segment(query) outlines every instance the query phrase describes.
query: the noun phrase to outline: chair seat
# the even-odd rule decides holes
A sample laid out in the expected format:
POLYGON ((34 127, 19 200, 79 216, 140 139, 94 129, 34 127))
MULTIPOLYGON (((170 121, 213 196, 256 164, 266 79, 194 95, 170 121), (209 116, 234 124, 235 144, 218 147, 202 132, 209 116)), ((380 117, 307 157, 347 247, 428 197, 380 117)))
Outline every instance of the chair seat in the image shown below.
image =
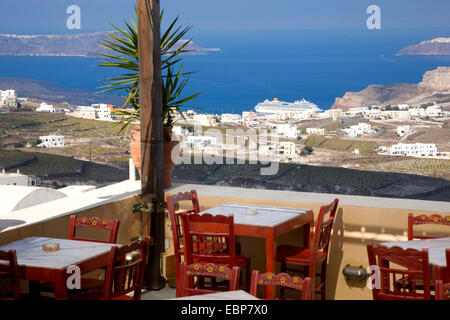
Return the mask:
MULTIPOLYGON (((307 265, 311 262, 313 256, 312 255, 311 249, 307 248, 300 247, 288 245, 283 245, 277 248, 277 261, 284 263, 307 265)), ((325 252, 319 251, 316 257, 316 261, 320 262, 326 259, 325 252)))

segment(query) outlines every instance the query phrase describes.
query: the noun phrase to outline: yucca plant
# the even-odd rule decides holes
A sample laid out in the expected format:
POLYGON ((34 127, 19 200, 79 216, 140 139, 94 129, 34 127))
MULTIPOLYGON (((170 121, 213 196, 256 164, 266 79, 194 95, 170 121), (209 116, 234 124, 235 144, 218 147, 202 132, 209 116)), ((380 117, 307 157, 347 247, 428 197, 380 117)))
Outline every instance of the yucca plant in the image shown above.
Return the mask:
MULTIPOLYGON (((121 130, 129 129, 131 123, 140 119, 139 88, 138 27, 132 18, 131 23, 125 22, 126 28, 123 29, 111 23, 116 32, 108 32, 109 39, 101 39, 101 46, 111 53, 96 53, 106 59, 98 66, 118 68, 125 71, 120 76, 106 79, 107 83, 103 88, 103 92, 120 91, 125 91, 124 102, 121 110, 113 113, 122 119, 116 124, 121 125, 121 130)), ((189 81, 188 76, 193 72, 182 72, 181 54, 193 51, 186 48, 192 40, 181 40, 192 27, 177 26, 178 16, 172 22, 167 29, 161 36, 161 61, 162 83, 162 114, 164 126, 171 126, 174 122, 175 117, 177 112, 184 118, 181 108, 187 102, 197 97, 200 93, 195 94, 182 98, 183 91, 189 81), (173 71, 178 67, 178 72, 173 71)), ((163 21, 164 11, 160 16, 160 21, 163 21)))

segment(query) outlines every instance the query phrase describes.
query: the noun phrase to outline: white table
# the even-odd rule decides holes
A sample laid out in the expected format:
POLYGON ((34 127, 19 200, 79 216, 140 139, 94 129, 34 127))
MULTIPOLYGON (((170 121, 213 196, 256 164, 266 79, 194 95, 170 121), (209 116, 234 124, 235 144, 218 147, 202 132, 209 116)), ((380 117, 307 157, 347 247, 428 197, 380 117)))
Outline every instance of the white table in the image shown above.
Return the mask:
POLYGON ((214 293, 201 295, 197 295, 177 298, 171 299, 169 300, 261 300, 251 295, 245 291, 241 290, 236 290, 238 291, 230 291, 214 293))
MULTIPOLYGON (((256 237, 265 239, 266 259, 266 272, 276 272, 276 238, 300 227, 305 227, 303 243, 309 243, 310 230, 314 222, 314 216, 312 210, 283 207, 279 207, 239 204, 225 204, 200 212, 200 214, 208 213, 214 215, 234 215, 234 231, 235 235, 240 236, 256 237), (258 214, 252 215, 247 215, 248 208, 256 209, 258 214)), ((265 286, 265 299, 273 298, 274 291, 272 286, 265 286)))
POLYGON ((67 268, 74 265, 80 267, 82 275, 106 266, 111 247, 119 245, 94 242, 38 237, 30 237, 1 246, 0 250, 6 251, 11 250, 16 250, 17 259, 22 279, 34 281, 43 281, 55 283, 55 299, 66 299, 68 295, 68 291, 66 283, 66 278, 72 274, 67 274, 67 268), (59 243, 60 249, 56 251, 43 251, 42 245, 46 243, 59 243))
POLYGON ((282 207, 261 206, 237 204, 225 204, 200 212, 200 214, 208 213, 214 215, 228 215, 233 214, 235 224, 254 226, 263 226, 274 227, 306 213, 310 211, 310 209, 301 209, 282 207), (253 215, 246 214, 249 208, 257 210, 257 214, 253 215))
POLYGON ((450 275, 446 275, 446 270, 447 266, 445 252, 447 248, 450 248, 450 237, 446 238, 441 238, 421 240, 404 241, 396 242, 387 242, 380 244, 390 248, 396 246, 400 247, 405 250, 410 248, 413 249, 420 250, 425 248, 428 249, 429 263, 433 266, 435 273, 436 279, 442 279, 450 276, 450 275))

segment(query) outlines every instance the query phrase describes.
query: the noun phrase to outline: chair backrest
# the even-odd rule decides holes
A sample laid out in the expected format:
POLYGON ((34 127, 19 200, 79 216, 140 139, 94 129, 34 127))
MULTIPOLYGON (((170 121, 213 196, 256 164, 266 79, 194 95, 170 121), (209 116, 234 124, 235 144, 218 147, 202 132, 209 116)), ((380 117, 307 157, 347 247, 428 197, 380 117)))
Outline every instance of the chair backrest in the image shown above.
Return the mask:
POLYGON ((311 248, 312 252, 315 253, 321 249, 326 255, 328 252, 329 244, 333 227, 334 219, 337 209, 339 201, 337 198, 331 204, 321 207, 319 213, 316 224, 314 232, 314 237, 311 248), (324 221, 325 216, 329 213, 328 220, 324 221))
POLYGON ((110 243, 116 243, 118 234, 119 220, 115 219, 111 221, 107 219, 101 219, 97 217, 77 217, 71 214, 69 224, 69 232, 68 239, 72 240, 89 241, 93 242, 110 243), (95 228, 99 229, 103 229, 109 231, 109 238, 107 241, 103 240, 89 239, 78 237, 76 236, 76 232, 79 227, 95 228))
POLYGON ((254 270, 252 274, 251 287, 250 292, 253 296, 258 297, 258 286, 263 286, 268 285, 286 287, 296 290, 301 292, 301 300, 312 300, 313 296, 313 290, 311 282, 311 278, 307 277, 303 279, 297 276, 291 276, 286 273, 282 273, 276 274, 269 272, 260 274, 258 270, 254 270))
POLYGON ((199 261, 204 261, 214 263, 230 263, 235 260, 234 218, 233 215, 228 216, 218 215, 214 216, 210 214, 191 214, 183 213, 182 220, 185 247, 184 245, 185 261, 189 264, 199 261))
POLYGON ((374 300, 430 300, 430 279, 429 268, 428 249, 417 250, 413 249, 409 249, 405 250, 399 247, 395 246, 391 248, 381 245, 374 246, 368 243, 367 247, 369 262, 370 266, 374 266, 376 271, 375 282, 372 286, 373 296, 374 300), (393 263, 402 267, 392 267, 389 263, 393 263))
POLYGON ((450 300, 450 283, 446 283, 444 284, 442 280, 436 280, 435 287, 435 300, 450 300))
POLYGON ((425 215, 414 216, 411 212, 408 216, 408 240, 419 239, 432 239, 436 237, 414 235, 414 226, 417 225, 431 224, 436 225, 445 225, 450 226, 450 216, 445 217, 437 214, 434 214, 429 216, 425 215))
POLYGON ((21 296, 20 293, 20 278, 19 269, 17 261, 16 250, 9 250, 8 252, 0 251, 0 300, 19 300, 21 296), (6 260, 7 264, 4 264, 6 260))
POLYGON ((195 287, 200 281, 192 278, 198 277, 197 278, 203 277, 214 278, 219 281, 225 280, 229 282, 228 291, 233 291, 238 289, 240 270, 239 266, 234 266, 231 270, 229 267, 222 265, 218 265, 210 263, 204 264, 197 263, 188 265, 186 261, 180 262, 180 269, 178 274, 176 292, 176 296, 180 297, 205 294, 217 292, 218 291, 195 287))
POLYGON ((143 285, 145 266, 147 261, 147 257, 150 244, 150 237, 146 237, 142 240, 132 242, 131 244, 120 247, 112 247, 109 258, 105 277, 104 296, 105 301, 117 297, 121 296, 134 291, 133 300, 140 300, 141 296, 141 292, 143 285), (139 250, 140 254, 139 258, 129 263, 126 263, 126 256, 128 253, 139 250))
POLYGON ((171 225, 175 259, 176 265, 176 274, 179 270, 179 264, 181 261, 181 257, 183 254, 183 249, 180 242, 183 237, 182 229, 181 216, 184 213, 190 214, 195 213, 199 213, 200 211, 199 203, 197 194, 195 190, 191 190, 190 192, 181 193, 167 197, 167 202, 171 225), (192 201, 192 208, 193 209, 181 212, 176 212, 176 205, 182 201, 192 201))
MULTIPOLYGON (((441 280, 437 280, 435 286, 435 290, 436 294, 435 299, 438 300, 450 300, 450 282, 446 283, 445 283, 441 280)), ((446 271, 447 276, 447 280, 450 281, 450 249, 446 249, 446 255, 447 273, 446 271)))

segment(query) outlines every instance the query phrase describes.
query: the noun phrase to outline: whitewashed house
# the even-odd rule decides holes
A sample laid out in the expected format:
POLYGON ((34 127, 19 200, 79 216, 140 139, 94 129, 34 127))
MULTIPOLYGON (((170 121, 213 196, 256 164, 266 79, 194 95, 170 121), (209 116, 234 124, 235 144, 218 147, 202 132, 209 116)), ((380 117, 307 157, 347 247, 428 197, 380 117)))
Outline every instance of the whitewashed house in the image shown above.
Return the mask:
POLYGON ((42 102, 38 108, 35 110, 38 112, 47 112, 52 113, 56 112, 55 106, 47 104, 46 102, 42 102))
POLYGON ((227 113, 221 115, 221 119, 220 122, 223 123, 229 123, 238 124, 242 124, 242 118, 240 114, 233 114, 227 113))
POLYGON ((17 106, 17 97, 15 91, 15 90, 10 89, 12 90, 0 90, 0 107, 5 107, 16 108, 17 106))
POLYGON ((36 146, 38 147, 54 148, 57 147, 65 147, 64 136, 50 135, 48 136, 40 136, 39 138, 41 141, 42 142, 36 146))
POLYGON ((300 133, 297 127, 287 124, 282 124, 277 126, 276 131, 277 134, 288 138, 297 139, 298 136, 300 136, 300 133))
POLYGON ((410 132, 410 127, 409 125, 406 125, 402 126, 398 126, 397 129, 397 135, 401 137, 410 132))
POLYGON ((370 134, 375 132, 375 130, 373 130, 371 125, 367 123, 358 123, 358 125, 350 126, 349 128, 345 128, 341 130, 347 135, 351 137, 356 137, 365 134, 370 134))
POLYGON ((325 133, 325 129, 323 128, 307 128, 306 131, 307 134, 310 135, 324 135, 325 133))
POLYGON ((437 154, 437 149, 435 144, 422 144, 424 143, 406 144, 401 143, 393 145, 389 148, 389 155, 400 156, 423 157, 435 157, 437 154))
POLYGON ((215 116, 210 114, 194 114, 193 117, 193 121, 195 125, 208 126, 214 126, 217 124, 215 116))

